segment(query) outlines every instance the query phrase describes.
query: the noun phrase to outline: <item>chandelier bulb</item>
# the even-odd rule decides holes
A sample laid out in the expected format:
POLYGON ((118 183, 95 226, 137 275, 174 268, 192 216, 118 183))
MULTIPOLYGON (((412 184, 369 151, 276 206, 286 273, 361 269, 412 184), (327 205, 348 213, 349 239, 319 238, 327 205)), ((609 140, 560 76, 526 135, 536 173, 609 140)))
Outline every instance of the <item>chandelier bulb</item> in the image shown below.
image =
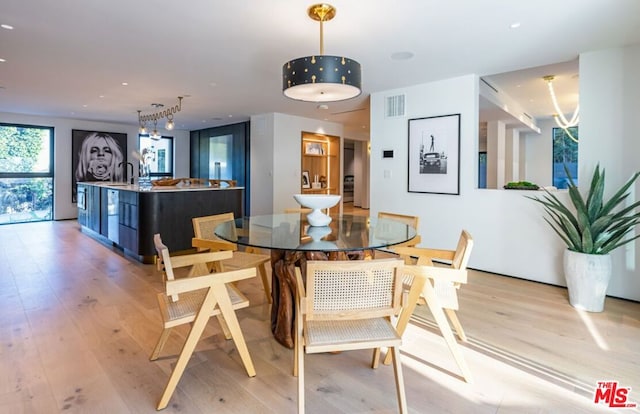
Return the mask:
POLYGON ((173 117, 172 115, 168 115, 167 118, 168 119, 165 125, 165 129, 168 130, 173 130, 175 126, 174 124, 173 117))

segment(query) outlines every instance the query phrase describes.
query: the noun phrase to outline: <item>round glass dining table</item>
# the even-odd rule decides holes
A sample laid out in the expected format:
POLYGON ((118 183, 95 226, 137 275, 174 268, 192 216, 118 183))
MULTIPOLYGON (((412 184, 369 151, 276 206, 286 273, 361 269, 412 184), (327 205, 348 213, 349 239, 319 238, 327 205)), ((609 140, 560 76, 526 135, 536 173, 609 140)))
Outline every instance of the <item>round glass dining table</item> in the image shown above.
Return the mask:
POLYGON ((271 253, 272 279, 272 290, 271 329, 277 341, 288 348, 293 348, 295 309, 294 305, 296 284, 295 267, 300 267, 304 278, 307 260, 357 260, 375 256, 375 249, 381 249, 411 240, 416 236, 416 229, 404 223, 384 218, 380 219, 351 215, 333 216, 329 226, 317 227, 310 226, 302 213, 287 213, 246 217, 223 223, 217 226, 213 232, 222 239, 241 245, 256 248, 269 249, 271 253))

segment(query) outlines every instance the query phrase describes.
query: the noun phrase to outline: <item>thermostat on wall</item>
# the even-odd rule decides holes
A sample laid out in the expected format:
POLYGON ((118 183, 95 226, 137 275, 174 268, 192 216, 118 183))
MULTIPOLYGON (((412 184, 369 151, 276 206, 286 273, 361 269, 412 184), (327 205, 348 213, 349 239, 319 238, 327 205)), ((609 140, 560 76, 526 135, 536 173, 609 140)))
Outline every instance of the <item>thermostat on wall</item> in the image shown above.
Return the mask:
POLYGON ((394 151, 392 150, 383 150, 383 158, 393 158, 394 156, 394 151))

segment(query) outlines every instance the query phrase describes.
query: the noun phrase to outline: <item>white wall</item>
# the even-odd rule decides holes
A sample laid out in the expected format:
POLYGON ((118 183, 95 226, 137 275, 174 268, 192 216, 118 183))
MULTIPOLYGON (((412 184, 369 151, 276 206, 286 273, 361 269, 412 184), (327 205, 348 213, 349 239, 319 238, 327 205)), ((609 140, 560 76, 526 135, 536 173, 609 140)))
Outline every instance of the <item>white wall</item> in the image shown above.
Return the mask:
POLYGON ((275 113, 269 113, 251 117, 250 128, 250 183, 251 187, 250 192, 250 215, 259 215, 270 214, 273 210, 274 184, 274 123, 275 113))
MULTIPOLYGON (((630 47, 592 52, 580 55, 580 131, 579 164, 580 187, 584 192, 594 168, 597 163, 606 169, 606 197, 610 196, 635 172, 640 170, 640 135, 638 131, 638 117, 640 110, 640 44, 630 47)), ((607 293, 617 296, 640 300, 640 242, 635 241, 613 252, 612 256, 614 272, 607 293)), ((640 199, 640 183, 636 182, 632 197, 628 205, 640 199)))
MULTIPOLYGON (((461 229, 468 229, 476 240, 469 265, 478 269, 562 286, 566 285, 562 272, 562 256, 565 246, 545 222, 543 207, 525 197, 538 192, 477 189, 478 115, 478 77, 470 75, 401 89, 374 93, 371 99, 371 183, 371 215, 381 210, 420 216, 420 232, 423 246, 453 248, 461 229), (407 193, 407 119, 461 113, 460 195, 448 195, 407 193), (407 94, 407 117, 402 119, 384 119, 384 95, 407 94), (393 160, 382 160, 379 155, 382 148, 395 150, 396 156, 393 160), (390 178, 384 178, 383 170, 391 171, 390 178)), ((597 161, 606 167, 609 190, 619 187, 640 165, 637 159, 640 149, 636 121, 640 100, 640 47, 588 53, 580 56, 580 103, 581 107, 580 140, 580 177, 590 176, 597 161)), ((609 295, 640 301, 640 258, 639 243, 635 242, 613 253, 614 274, 608 291, 609 295)), ((530 146, 527 141, 527 170, 525 179, 540 183, 551 183, 551 119, 540 135, 526 138, 536 140, 537 153, 529 153, 530 146), (545 177, 533 171, 547 172, 545 177)), ((561 191, 556 194, 563 202, 568 202, 567 192, 561 191)), ((640 185, 636 184, 635 193, 640 195, 640 185)))
MULTIPOLYGON (((540 134, 533 132, 529 132, 524 135, 523 141, 525 148, 525 176, 523 180, 529 181, 542 186, 549 186, 553 185, 552 173, 553 150, 552 129, 557 126, 553 118, 538 119, 537 124, 541 131, 540 134)), ((580 132, 582 132, 582 126, 580 126, 580 132)), ((582 152, 580 147, 579 152, 582 152)))
MULTIPOLYGON (((4 113, 0 113, 0 122, 50 127, 54 128, 54 220, 77 218, 77 205, 71 202, 72 170, 72 158, 71 135, 71 129, 92 130, 127 134, 127 161, 137 166, 137 162, 131 155, 131 151, 138 148, 138 124, 132 125, 118 124, 61 118, 43 117, 27 115, 4 113)), ((179 177, 189 177, 189 131, 174 131, 165 135, 174 137, 174 173, 179 177)), ((137 177, 137 168, 134 168, 134 173, 137 177)))
MULTIPOLYGON (((271 214, 281 212, 286 208, 296 208, 300 207, 293 198, 293 194, 299 193, 301 184, 301 145, 302 131, 307 132, 331 135, 340 137, 341 160, 342 158, 343 125, 339 124, 278 113, 256 115, 251 118, 251 215, 271 214)), ((344 166, 340 162, 340 177, 344 166)), ((340 182, 340 193, 342 193, 342 182, 340 182)))

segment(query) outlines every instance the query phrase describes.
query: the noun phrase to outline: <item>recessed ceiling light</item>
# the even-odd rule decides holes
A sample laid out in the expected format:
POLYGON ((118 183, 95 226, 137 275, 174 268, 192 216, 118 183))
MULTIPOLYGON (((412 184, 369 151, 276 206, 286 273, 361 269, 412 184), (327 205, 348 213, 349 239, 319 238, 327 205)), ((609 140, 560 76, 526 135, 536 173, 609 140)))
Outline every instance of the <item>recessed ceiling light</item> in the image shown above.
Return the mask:
POLYGON ((122 82, 122 86, 127 86, 130 85, 126 82, 122 82))
POLYGON ((104 98, 104 95, 99 95, 99 98, 104 98))
POLYGON ((401 51, 403 52, 398 52, 392 53, 391 58, 393 60, 408 60, 413 58, 415 54, 409 51, 401 51))
POLYGON ((1 24, 0 27, 2 27, 4 29, 9 30, 13 30, 14 28, 13 26, 6 24, 1 24))
POLYGON ((0 58, 0 62, 6 62, 6 60, 2 58, 0 58))
POLYGON ((86 104, 81 105, 84 107, 82 108, 85 108, 89 106, 86 104))
POLYGON ((521 25, 521 23, 519 22, 515 22, 509 25, 511 26, 508 26, 512 29, 516 29, 520 27, 521 25))
POLYGON ((229 118, 232 118, 234 116, 232 115, 228 115, 229 118))

